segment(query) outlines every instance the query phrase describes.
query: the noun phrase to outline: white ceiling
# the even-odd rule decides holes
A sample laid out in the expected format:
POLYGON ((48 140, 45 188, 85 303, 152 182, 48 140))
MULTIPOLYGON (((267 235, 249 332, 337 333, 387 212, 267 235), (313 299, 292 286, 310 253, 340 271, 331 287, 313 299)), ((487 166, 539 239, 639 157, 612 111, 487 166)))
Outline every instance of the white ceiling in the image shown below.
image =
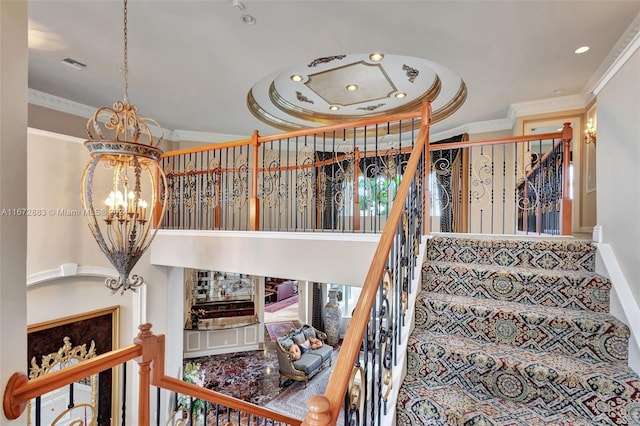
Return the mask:
MULTIPOLYGON (((153 117, 167 130, 249 135, 257 128, 263 136, 281 131, 257 119, 247 108, 247 96, 252 87, 265 78, 327 56, 376 52, 422 58, 450 69, 466 83, 467 100, 458 111, 433 127, 435 133, 472 123, 506 119, 511 105, 538 100, 568 104, 588 101, 589 91, 639 30, 640 1, 487 1, 477 0, 453 1, 243 0, 244 10, 238 10, 230 0, 129 0, 129 97, 143 116, 153 117), (254 16, 257 24, 250 26, 240 20, 245 13, 254 16), (592 49, 578 56, 573 50, 586 44, 592 49)), ((123 98, 122 52, 123 46, 122 1, 75 0, 30 0, 29 88, 97 108, 123 98), (88 65, 79 72, 59 63, 66 56, 88 65)))

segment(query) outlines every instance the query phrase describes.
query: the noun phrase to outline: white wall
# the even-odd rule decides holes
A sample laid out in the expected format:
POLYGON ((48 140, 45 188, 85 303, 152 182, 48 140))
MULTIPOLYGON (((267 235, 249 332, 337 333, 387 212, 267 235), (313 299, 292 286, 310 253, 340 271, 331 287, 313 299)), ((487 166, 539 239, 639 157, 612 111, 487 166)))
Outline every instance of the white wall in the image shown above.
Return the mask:
POLYGON ((364 234, 314 233, 277 233, 264 231, 236 233, 229 231, 184 231, 160 230, 151 248, 151 263, 158 265, 226 271, 261 276, 282 276, 298 280, 305 280, 355 286, 362 286, 379 240, 379 235, 364 234))
MULTIPOLYGON (((141 259, 133 272, 143 276, 147 285, 136 293, 114 294, 104 285, 105 276, 87 275, 65 276, 45 281, 41 278, 54 276, 63 264, 76 263, 81 271, 84 267, 90 270, 114 270, 93 239, 81 208, 80 193, 80 181, 82 172, 90 157, 87 150, 77 138, 30 129, 27 140, 27 168, 29 172, 27 183, 27 206, 34 214, 28 217, 27 248, 27 282, 31 283, 27 291, 27 324, 43 322, 117 305, 120 309, 119 347, 132 345, 139 323, 148 322, 153 324, 152 331, 157 334, 166 333, 169 319, 167 314, 169 300, 167 268, 150 265, 148 251, 141 259)), ((167 354, 167 371, 176 374, 181 361, 181 350, 177 355, 167 354)), ((129 391, 128 414, 136 415, 136 392, 129 391)), ((128 373, 130 382, 135 382, 137 367, 133 362, 128 373)), ((167 335, 167 347, 180 342, 175 335, 167 335)))
MULTIPOLYGON (((27 121, 27 1, 0 1, 0 38, 1 42, 0 57, 0 209, 26 208, 26 133, 25 129, 27 121)), ((25 307, 26 307, 24 283, 25 279, 26 232, 27 222, 26 217, 10 213, 0 215, 0 381, 3 387, 14 372, 23 371, 26 364, 27 342, 25 330, 26 322, 25 307)), ((0 424, 26 425, 26 415, 11 423, 1 414, 0 424)))
POLYGON ((597 212, 598 222, 602 226, 603 242, 610 244, 637 303, 640 299, 640 192, 639 186, 640 179, 640 52, 636 51, 624 65, 602 89, 597 95, 597 110, 598 118, 596 155, 597 179, 597 212))

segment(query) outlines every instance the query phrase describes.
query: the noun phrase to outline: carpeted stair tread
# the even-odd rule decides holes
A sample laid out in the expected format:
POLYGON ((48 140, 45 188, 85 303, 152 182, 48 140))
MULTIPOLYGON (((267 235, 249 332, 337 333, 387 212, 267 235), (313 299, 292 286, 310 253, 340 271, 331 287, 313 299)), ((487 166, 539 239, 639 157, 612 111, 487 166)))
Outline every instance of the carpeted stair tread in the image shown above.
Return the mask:
POLYGON ((475 398, 483 400, 498 398, 526 404, 529 408, 538 412, 561 413, 608 424, 628 424, 640 414, 640 378, 627 366, 617 366, 607 362, 591 363, 559 355, 522 349, 509 345, 500 345, 478 342, 468 338, 417 330, 409 339, 409 355, 405 383, 410 389, 412 381, 418 380, 441 385, 454 385, 464 390, 475 398))
POLYGON ((472 392, 468 392, 456 384, 448 385, 443 385, 420 378, 407 375, 405 382, 399 393, 398 402, 396 424, 404 426, 413 425, 444 426, 456 425, 465 426, 583 426, 598 424, 583 420, 572 414, 550 413, 544 410, 535 410, 530 408, 525 404, 501 398, 482 398, 472 392))
POLYGON ((592 241, 561 237, 557 238, 436 234, 428 240, 422 271, 422 285, 416 301, 414 325, 407 348, 407 371, 398 397, 396 425, 490 425, 494 426, 537 425, 572 426, 591 425, 640 425, 640 377, 628 367, 629 328, 609 313, 611 282, 595 272, 596 246, 592 241))
POLYGON ((586 240, 557 238, 551 239, 531 238, 527 239, 517 238, 471 238, 467 237, 459 238, 448 236, 434 236, 428 241, 425 261, 440 261, 485 264, 493 264, 503 266, 548 269, 580 270, 590 272, 595 271, 595 247, 591 241, 586 240))
POLYGON ((429 292, 421 292, 416 303, 416 328, 468 337, 494 343, 515 345, 531 349, 554 352, 592 361, 602 360, 626 364, 629 333, 627 326, 609 314, 596 312, 570 310, 554 307, 535 305, 429 292))
POLYGON ((488 265, 468 264, 457 262, 430 261, 423 264, 422 289, 427 291, 525 303, 560 307, 568 309, 587 310, 598 312, 609 312, 609 293, 611 286, 610 280, 593 272, 552 270, 488 265))

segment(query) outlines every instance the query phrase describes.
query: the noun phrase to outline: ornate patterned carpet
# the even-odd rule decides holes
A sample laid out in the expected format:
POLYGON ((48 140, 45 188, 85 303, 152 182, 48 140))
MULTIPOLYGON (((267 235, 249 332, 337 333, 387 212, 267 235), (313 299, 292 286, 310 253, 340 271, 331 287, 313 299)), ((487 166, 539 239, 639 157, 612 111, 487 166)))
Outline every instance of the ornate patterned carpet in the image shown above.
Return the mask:
POLYGON ((437 236, 428 241, 426 258, 423 267, 422 290, 417 299, 415 329, 409 340, 407 374, 399 393, 396 423, 400 425, 523 425, 640 425, 640 379, 627 365, 629 329, 608 313, 610 282, 595 273, 595 248, 591 242, 573 239, 459 238, 452 236, 437 236))

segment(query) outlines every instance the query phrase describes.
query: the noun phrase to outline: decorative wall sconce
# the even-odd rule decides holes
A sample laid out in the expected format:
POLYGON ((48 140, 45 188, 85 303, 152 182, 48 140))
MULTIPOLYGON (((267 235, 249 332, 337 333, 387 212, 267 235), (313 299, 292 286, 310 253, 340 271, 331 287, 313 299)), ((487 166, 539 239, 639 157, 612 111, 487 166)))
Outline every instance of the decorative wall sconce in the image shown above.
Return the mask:
POLYGON ((591 143, 596 144, 596 129, 594 125, 593 124, 593 120, 594 119, 590 118, 585 129, 585 140, 586 144, 590 144, 591 143))
POLYGON ((89 227, 97 243, 119 274, 119 278, 107 278, 105 284, 112 292, 134 290, 145 282, 140 275, 129 276, 134 266, 148 247, 156 233, 166 207, 168 190, 165 176, 158 162, 163 152, 158 146, 162 136, 155 143, 150 125, 162 129, 154 119, 138 117, 136 107, 128 102, 127 23, 127 0, 124 0, 124 100, 115 102, 113 107, 100 107, 86 124, 89 138, 84 144, 89 150, 92 158, 85 168, 82 177, 82 204, 88 214, 89 227))

